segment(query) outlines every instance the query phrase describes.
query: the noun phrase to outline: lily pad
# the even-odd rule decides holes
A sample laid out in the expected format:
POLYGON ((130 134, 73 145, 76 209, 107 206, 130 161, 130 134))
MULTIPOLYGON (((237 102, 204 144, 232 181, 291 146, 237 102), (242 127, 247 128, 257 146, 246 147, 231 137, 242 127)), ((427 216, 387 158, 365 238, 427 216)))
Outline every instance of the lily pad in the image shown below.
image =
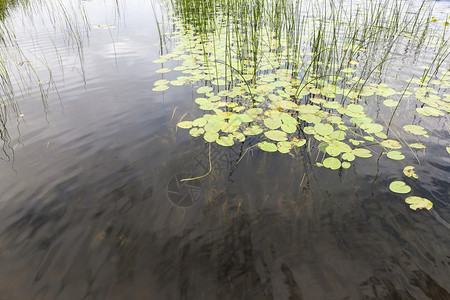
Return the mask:
POLYGON ((230 135, 228 136, 223 136, 217 139, 216 140, 217 143, 222 146, 232 146, 234 143, 233 137, 230 135))
POLYGON ((381 145, 384 147, 392 149, 398 149, 402 148, 401 144, 397 141, 395 140, 389 139, 381 142, 381 145))
POLYGON ((258 143, 258 146, 261 150, 269 152, 276 152, 278 149, 276 145, 272 143, 264 141, 265 142, 262 142, 258 143))
POLYGON ((383 103, 385 106, 390 107, 396 107, 398 105, 399 101, 397 101, 390 99, 386 99, 388 100, 384 100, 383 103))
POLYGON ((176 125, 181 128, 186 129, 192 128, 192 121, 183 121, 181 122, 180 122, 176 125))
POLYGON ((426 137, 428 137, 427 132, 423 127, 416 125, 407 125, 403 126, 403 129, 408 132, 414 134, 418 135, 422 135, 426 137))
POLYGON ((370 151, 371 150, 359 148, 357 149, 353 149, 352 152, 355 156, 364 158, 368 158, 372 156, 372 155, 370 151))
POLYGON ((268 138, 275 141, 285 141, 287 140, 287 136, 285 132, 278 130, 271 130, 264 133, 264 135, 268 138))
POLYGON ((392 151, 391 151, 387 153, 387 157, 394 160, 401 160, 405 158, 405 156, 399 151, 394 151, 396 150, 392 151))
POLYGON ((405 200, 406 203, 410 204, 410 208, 414 210, 425 208, 425 209, 429 210, 433 207, 433 203, 429 200, 425 198, 414 196, 409 196, 411 197, 407 197, 405 200))
POLYGON ((333 170, 336 170, 340 168, 341 167, 341 163, 340 160, 334 157, 327 157, 323 162, 323 164, 324 166, 333 170))
POLYGON ((392 192, 404 194, 408 193, 411 191, 411 187, 406 184, 405 182, 401 181, 393 181, 389 186, 389 188, 392 192))
POLYGON ((159 85, 155 86, 153 89, 152 87, 152 91, 161 92, 166 90, 169 89, 169 86, 165 85, 159 85))
POLYGON ((253 135, 258 135, 262 133, 263 131, 263 130, 260 126, 256 125, 252 125, 254 126, 247 127, 244 131, 243 133, 246 135, 250 136, 253 135))
POLYGON ((209 142, 213 142, 217 140, 219 138, 219 134, 216 132, 205 132, 204 137, 205 141, 209 142))
POLYGON ((418 179, 418 175, 416 174, 414 170, 416 168, 413 166, 407 166, 403 169, 403 173, 408 177, 412 177, 416 179, 418 179))
POLYGON ((333 127, 329 124, 328 124, 319 123, 314 126, 314 130, 319 134, 323 136, 325 136, 330 135, 333 131, 333 127))
POLYGON ((282 124, 281 119, 277 118, 274 118, 270 117, 265 119, 264 120, 264 124, 267 128, 271 129, 275 129, 279 128, 282 124))
POLYGON ((420 143, 413 143, 408 145, 412 148, 419 149, 425 149, 426 147, 425 145, 419 142, 420 143))

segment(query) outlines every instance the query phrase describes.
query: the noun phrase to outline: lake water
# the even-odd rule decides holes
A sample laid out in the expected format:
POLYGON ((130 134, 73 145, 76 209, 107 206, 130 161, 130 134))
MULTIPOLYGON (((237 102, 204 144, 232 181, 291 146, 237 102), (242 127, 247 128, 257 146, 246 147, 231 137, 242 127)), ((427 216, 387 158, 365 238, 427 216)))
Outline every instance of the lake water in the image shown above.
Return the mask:
MULTIPOLYGON (((22 52, 22 59, 13 47, 1 61, 10 67, 15 99, 1 107, 0 198, 0 299, 450 299, 450 156, 444 149, 450 145, 448 115, 426 119, 421 123, 429 132, 426 151, 405 152, 407 163, 415 165, 421 180, 409 182, 415 193, 432 201, 432 210, 411 210, 402 197, 388 190, 389 183, 398 179, 405 162, 390 160, 380 152, 369 159, 357 159, 349 169, 332 170, 316 166, 314 157, 304 149, 296 157, 265 152, 240 142, 231 147, 208 144, 176 126, 183 114, 197 115, 196 93, 199 83, 171 88, 163 93, 152 91, 154 82, 165 77, 154 72, 162 66, 151 62, 159 57, 160 46, 153 5, 159 20, 164 15, 157 4, 144 0, 122 1, 63 2, 67 15, 61 15, 57 2, 37 3, 26 9, 12 9, 6 19, 22 52), (206 174, 211 164, 211 173, 202 179, 184 182, 179 179, 206 174), (40 89, 34 72, 39 73, 40 89)), ((384 107, 370 107, 372 118, 381 120, 384 107)), ((450 7, 448 3, 439 1, 437 11, 443 16, 450 7)))

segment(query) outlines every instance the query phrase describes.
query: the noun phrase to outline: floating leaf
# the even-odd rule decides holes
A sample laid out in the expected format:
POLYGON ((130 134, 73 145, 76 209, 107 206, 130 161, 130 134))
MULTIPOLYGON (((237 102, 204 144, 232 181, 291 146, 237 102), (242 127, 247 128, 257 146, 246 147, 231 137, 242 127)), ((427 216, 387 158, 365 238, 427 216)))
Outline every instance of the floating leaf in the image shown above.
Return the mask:
POLYGON ((425 145, 419 142, 420 143, 413 143, 408 145, 412 148, 419 149, 425 149, 426 147, 425 145))
POLYGON ((450 146, 449 146, 447 147, 446 148, 447 151, 450 155, 450 146))
POLYGON ((284 153, 289 153, 292 147, 292 144, 289 142, 279 142, 278 144, 277 142, 278 150, 279 152, 284 153))
POLYGON ((166 90, 169 89, 169 86, 165 85, 159 85, 155 86, 153 89, 152 87, 152 91, 161 92, 166 90))
POLYGON ((347 152, 343 154, 342 157, 345 160, 350 161, 354 161, 355 157, 356 156, 352 153, 347 152))
POLYGON ((234 143, 233 137, 230 135, 228 136, 223 136, 217 139, 216 140, 217 143, 222 146, 232 146, 234 143))
POLYGON ((216 132, 205 132, 204 137, 205 141, 209 142, 213 142, 217 140, 219 138, 219 134, 216 132))
POLYGON ((390 99, 386 99, 388 100, 384 100, 383 103, 385 106, 390 107, 396 107, 398 105, 399 101, 397 101, 390 99))
POLYGON ((404 128, 403 129, 408 132, 414 134, 418 135, 422 135, 428 137, 427 132, 423 127, 416 125, 406 125, 402 127, 404 128))
POLYGON ((410 204, 410 208, 414 210, 425 208, 425 209, 429 210, 433 207, 433 203, 427 199, 425 198, 414 196, 410 196, 405 199, 406 204, 410 204))
POLYGON ((198 118, 193 121, 192 120, 192 124, 193 126, 202 127, 206 125, 207 121, 205 118, 201 117, 202 118, 198 118))
POLYGON ((324 166, 333 170, 339 169, 341 167, 341 163, 338 158, 332 157, 327 157, 323 162, 323 164, 324 166))
POLYGON ((291 142, 294 146, 299 147, 300 147, 306 144, 306 139, 298 139, 298 137, 294 137, 291 142))
POLYGON ((239 142, 244 142, 246 138, 244 134, 240 132, 233 132, 232 136, 234 140, 238 141, 239 142))
POLYGON ((176 125, 181 128, 186 129, 192 128, 192 121, 183 121, 181 122, 180 122, 176 125))
POLYGON ((264 141, 265 142, 262 142, 258 143, 258 146, 261 150, 269 152, 276 152, 278 149, 276 145, 272 143, 264 141))
POLYGON ((192 128, 189 132, 191 136, 196 137, 200 136, 201 135, 205 132, 203 128, 192 128))
POLYGON ((427 116, 444 116, 445 114, 444 112, 440 110, 429 106, 427 106, 420 108, 416 108, 416 111, 421 114, 427 116))
POLYGON ((348 162, 342 162, 342 166, 345 170, 346 169, 350 168, 351 164, 348 162))
POLYGON ((208 86, 204 86, 202 87, 201 87, 197 89, 197 93, 202 94, 210 93, 213 89, 213 88, 208 86))
POLYGON ((399 151, 391 151, 387 153, 387 157, 394 160, 401 160, 405 158, 405 156, 399 151))
POLYGON ((272 140, 277 141, 285 141, 287 140, 287 136, 285 132, 278 130, 271 130, 264 133, 266 137, 272 140))
POLYGON ((267 128, 271 129, 275 129, 279 128, 282 124, 281 120, 278 118, 274 118, 270 117, 265 119, 264 120, 264 124, 267 128))
POLYGON ((416 168, 413 166, 407 166, 403 169, 403 173, 408 177, 412 177, 418 179, 418 175, 416 174, 414 170, 416 168))
POLYGON ((361 129, 365 130, 368 133, 377 133, 382 131, 383 130, 383 126, 379 124, 371 123, 366 123, 361 125, 361 129))
POLYGON ((323 136, 326 136, 332 133, 333 131, 333 127, 329 124, 328 124, 319 123, 314 126, 314 130, 319 134, 323 136))
POLYGON ((398 149, 402 148, 401 144, 397 141, 395 140, 389 139, 381 142, 381 145, 384 147, 392 149, 398 149))
POLYGON ((282 130, 287 133, 294 133, 297 129, 297 128, 296 124, 288 123, 286 124, 282 124, 281 127, 282 130))
POLYGON ((171 81, 164 79, 160 79, 162 80, 159 80, 155 82, 154 83, 155 86, 162 85, 166 85, 171 81))
POLYGON ((364 158, 368 158, 372 156, 372 155, 370 151, 371 150, 359 148, 357 149, 353 149, 352 152, 355 156, 364 158))
POLYGON ((392 192, 404 194, 408 193, 411 191, 411 187, 406 184, 405 182, 401 181, 393 181, 389 186, 389 187, 392 192))
POLYGON ((246 128, 243 133, 246 135, 250 136, 253 135, 258 135, 262 133, 263 131, 263 130, 260 126, 256 125, 252 125, 254 126, 248 127, 246 128))
POLYGON ((166 73, 171 71, 171 69, 169 68, 162 68, 155 71, 155 72, 159 74, 161 74, 166 73))

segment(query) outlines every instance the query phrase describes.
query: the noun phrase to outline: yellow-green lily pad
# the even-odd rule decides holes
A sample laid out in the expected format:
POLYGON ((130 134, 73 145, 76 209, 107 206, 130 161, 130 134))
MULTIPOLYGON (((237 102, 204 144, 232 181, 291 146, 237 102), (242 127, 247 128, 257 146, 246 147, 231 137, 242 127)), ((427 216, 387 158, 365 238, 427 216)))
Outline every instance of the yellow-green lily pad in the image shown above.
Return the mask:
POLYGON ((333 170, 339 169, 341 167, 341 163, 340 160, 334 157, 327 157, 323 162, 323 166, 324 166, 333 170))
POLYGON ((267 142, 266 141, 258 143, 258 146, 261 150, 269 152, 276 152, 278 150, 277 146, 273 143, 267 142))
POLYGON ((391 151, 387 153, 387 157, 394 160, 401 160, 405 158, 405 156, 399 151, 393 150, 395 151, 391 151))
POLYGON ((411 191, 411 187, 406 184, 405 182, 401 181, 393 181, 389 186, 389 187, 392 192, 404 194, 408 193, 411 191))
POLYGON ((414 170, 416 168, 413 166, 407 166, 403 169, 403 173, 408 177, 412 177, 416 179, 418 179, 418 175, 416 174, 414 170))
POLYGON ((180 122, 176 125, 179 127, 184 129, 188 129, 192 128, 192 121, 184 121, 180 122))
POLYGON ((425 208, 425 209, 429 210, 433 207, 433 203, 429 200, 425 198, 414 196, 409 196, 411 197, 407 197, 405 200, 406 203, 410 204, 410 208, 414 210, 425 208))

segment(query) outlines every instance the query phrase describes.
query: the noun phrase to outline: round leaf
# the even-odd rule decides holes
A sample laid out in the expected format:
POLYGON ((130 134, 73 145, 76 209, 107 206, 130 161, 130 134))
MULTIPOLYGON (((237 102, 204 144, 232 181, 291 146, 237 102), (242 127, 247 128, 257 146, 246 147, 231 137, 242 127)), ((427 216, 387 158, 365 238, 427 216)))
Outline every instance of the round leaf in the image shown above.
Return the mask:
POLYGON ((405 199, 406 204, 407 203, 410 204, 410 208, 414 210, 415 210, 419 208, 420 209, 424 208, 428 210, 432 209, 433 203, 427 199, 420 197, 415 196, 411 196, 405 199))
POLYGON ((404 194, 408 193, 411 191, 411 187, 406 184, 405 182, 401 181, 393 181, 390 185, 389 187, 392 192, 404 194))

